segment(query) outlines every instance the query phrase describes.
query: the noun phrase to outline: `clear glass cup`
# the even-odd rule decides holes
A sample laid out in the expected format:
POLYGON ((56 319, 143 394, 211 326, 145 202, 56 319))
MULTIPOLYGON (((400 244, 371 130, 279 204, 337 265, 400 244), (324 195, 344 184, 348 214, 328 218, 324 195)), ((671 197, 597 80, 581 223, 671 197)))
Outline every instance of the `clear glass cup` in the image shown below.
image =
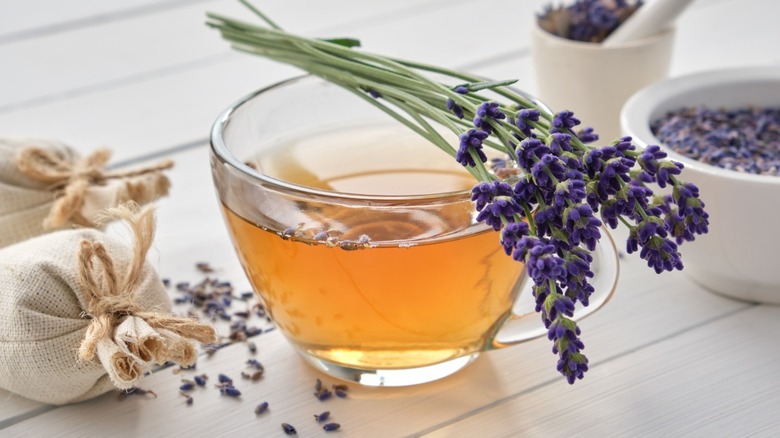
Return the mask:
MULTIPOLYGON (((383 140, 401 138, 407 129, 364 101, 336 85, 308 76, 285 81, 254 93, 224 111, 214 125, 211 136, 213 177, 224 217, 243 268, 274 322, 299 354, 319 370, 335 377, 372 386, 401 386, 433 381, 458 371, 487 350, 510 346, 547 333, 533 309, 533 298, 522 265, 504 254, 495 231, 476 221, 468 187, 476 183, 471 179, 457 191, 405 194, 375 193, 377 168, 363 169, 358 155, 374 155, 372 132, 382 133, 383 140), (326 173, 349 172, 350 191, 306 185, 300 181, 323 179, 297 163, 297 158, 308 159, 326 173), (352 142, 357 135, 366 145, 339 156, 340 138, 352 142), (295 168, 293 182, 284 179, 280 168, 295 168), (308 145, 296 155, 297 142, 303 138, 308 145)), ((600 308, 614 292, 618 271, 616 251, 607 231, 594 256, 594 293, 589 307, 578 309, 574 317, 581 318, 600 308)), ((461 178, 421 153, 441 153, 425 142, 418 148, 387 159, 375 159, 369 167, 396 160, 404 173, 388 189, 409 183, 410 190, 420 190, 416 182, 431 175, 461 178)))

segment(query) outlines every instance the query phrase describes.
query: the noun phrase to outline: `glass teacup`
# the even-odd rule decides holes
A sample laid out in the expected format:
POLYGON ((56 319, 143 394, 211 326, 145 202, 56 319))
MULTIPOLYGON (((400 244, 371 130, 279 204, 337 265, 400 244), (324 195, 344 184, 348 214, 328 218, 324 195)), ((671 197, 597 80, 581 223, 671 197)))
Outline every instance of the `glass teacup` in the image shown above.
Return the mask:
MULTIPOLYGON (((312 77, 302 77, 283 82, 252 94, 226 110, 215 123, 212 133, 212 172, 224 216, 242 266, 277 327, 304 358, 326 374, 367 385, 402 386, 435 380, 456 372, 477 358, 482 351, 512 345, 547 333, 534 311, 530 286, 525 287, 524 266, 504 254, 495 231, 476 221, 469 191, 476 181, 454 160, 362 100, 339 87, 312 77)), ((589 307, 577 310, 574 318, 581 318, 602 306, 613 293, 617 277, 617 254, 607 232, 594 256, 595 292, 589 307)))

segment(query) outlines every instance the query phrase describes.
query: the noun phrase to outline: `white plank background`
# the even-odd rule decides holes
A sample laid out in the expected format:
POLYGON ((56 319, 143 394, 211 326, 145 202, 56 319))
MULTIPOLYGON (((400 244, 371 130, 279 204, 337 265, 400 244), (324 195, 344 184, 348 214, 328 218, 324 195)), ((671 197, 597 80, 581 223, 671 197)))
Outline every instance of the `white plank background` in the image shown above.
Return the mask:
MULTIPOLYGON (((311 415, 329 409, 343 428, 336 436, 352 437, 675 436, 780 436, 780 367, 780 308, 733 301, 708 293, 679 273, 657 276, 632 257, 622 259, 618 293, 606 307, 582 323, 592 368, 585 380, 569 387, 554 371, 555 360, 545 339, 487 354, 462 372, 438 382, 409 388, 360 388, 352 384, 349 398, 319 402, 310 394, 316 377, 333 383, 300 360, 277 331, 257 336, 258 358, 266 367, 266 378, 256 383, 240 382, 241 400, 224 399, 212 388, 194 391, 195 403, 188 407, 177 391, 181 375, 164 368, 148 377, 142 386, 158 393, 158 399, 137 397, 117 402, 115 393, 64 408, 47 406, 0 391, 0 436, 283 436, 279 423, 293 423, 301 436, 325 436, 311 415), (269 401, 271 411, 257 418, 252 411, 259 401, 269 401)), ((207 135, 216 114, 240 96, 296 73, 293 69, 231 52, 203 23, 205 10, 247 16, 233 0, 188 1, 168 0, 77 0, 72 2, 5 0, 0 9, 0 136, 49 136, 67 141, 84 152, 103 145, 113 147, 118 162, 136 162, 162 155, 174 158, 171 195, 159 203, 157 239, 151 257, 162 275, 176 281, 198 281, 194 263, 207 260, 219 270, 213 275, 233 281, 239 291, 248 287, 219 215, 209 173, 207 135)), ((523 89, 535 91, 527 26, 541 1, 476 0, 378 1, 336 0, 327 2, 275 0, 257 2, 287 28, 315 36, 357 36, 368 50, 466 68, 478 74, 498 78, 518 78, 523 89)), ((699 0, 679 21, 672 75, 720 67, 780 62, 775 46, 780 37, 776 22, 780 5, 760 0, 699 0)), ((199 362, 198 369, 214 377, 221 372, 237 377, 249 354, 244 344, 234 344, 199 362)))

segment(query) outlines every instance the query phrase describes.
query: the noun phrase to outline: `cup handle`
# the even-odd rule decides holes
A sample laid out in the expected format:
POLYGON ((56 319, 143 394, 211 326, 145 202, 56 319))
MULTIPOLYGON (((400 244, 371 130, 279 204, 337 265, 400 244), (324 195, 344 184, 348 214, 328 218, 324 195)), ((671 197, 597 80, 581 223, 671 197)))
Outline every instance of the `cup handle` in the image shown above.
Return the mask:
MULTIPOLYGON (((486 345, 486 350, 503 348, 522 343, 542 336, 547 334, 547 330, 542 323, 538 313, 534 312, 535 302, 532 290, 533 283, 526 274, 520 286, 520 291, 511 314, 499 327, 486 345)), ((595 275, 590 282, 594 289, 589 301, 589 306, 585 307, 578 304, 572 319, 578 321, 596 311, 609 301, 615 290, 619 272, 619 267, 617 251, 613 239, 607 230, 603 226, 601 230, 602 236, 594 252, 591 267, 595 275)))

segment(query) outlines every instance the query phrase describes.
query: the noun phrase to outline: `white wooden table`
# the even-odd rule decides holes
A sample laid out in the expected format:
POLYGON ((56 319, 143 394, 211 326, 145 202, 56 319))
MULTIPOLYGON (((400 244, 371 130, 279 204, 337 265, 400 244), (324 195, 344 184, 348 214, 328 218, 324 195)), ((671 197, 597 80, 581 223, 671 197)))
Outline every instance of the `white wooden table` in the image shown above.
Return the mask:
MULTIPOLYGON (((664 436, 780 436, 780 307, 739 302, 708 293, 680 273, 656 275, 634 257, 623 258, 617 295, 604 309, 582 323, 591 369, 584 380, 571 387, 556 372, 548 341, 542 339, 506 350, 489 352, 462 372, 437 382, 409 388, 362 388, 352 384, 347 398, 320 402, 312 395, 315 379, 335 382, 306 365, 275 331, 256 337, 257 357, 266 367, 266 378, 254 383, 241 382, 241 400, 228 399, 211 390, 196 391, 190 407, 177 391, 183 374, 165 368, 145 378, 142 387, 156 391, 157 398, 134 396, 119 402, 114 392, 88 402, 62 407, 46 406, 0 390, 0 436, 261 436, 284 436, 279 424, 292 423, 301 437, 327 436, 312 416, 328 409, 343 428, 333 436, 353 437, 664 436), (269 401, 270 411, 257 417, 253 410, 260 401, 269 401)), ((219 270, 213 274, 247 291, 249 287, 234 254, 217 207, 208 166, 208 132, 218 112, 248 92, 298 73, 293 69, 230 51, 225 43, 203 25, 206 10, 252 19, 235 0, 3 0, 0 4, 0 135, 60 138, 85 153, 103 145, 113 148, 117 164, 141 163, 165 156, 175 159, 172 193, 158 205, 158 236, 151 256, 162 276, 175 281, 199 281, 203 276, 193 265, 206 260, 219 270)), ((528 27, 541 2, 525 0, 402 0, 369 2, 354 0, 264 0, 257 3, 288 29, 318 36, 355 36, 371 51, 458 67, 496 79, 518 78, 520 88, 535 92, 528 27)), ((671 75, 728 66, 778 63, 780 3, 763 0, 700 0, 680 19, 671 75)), ((199 373, 238 375, 250 354, 245 344, 236 343, 198 361, 199 373)))

